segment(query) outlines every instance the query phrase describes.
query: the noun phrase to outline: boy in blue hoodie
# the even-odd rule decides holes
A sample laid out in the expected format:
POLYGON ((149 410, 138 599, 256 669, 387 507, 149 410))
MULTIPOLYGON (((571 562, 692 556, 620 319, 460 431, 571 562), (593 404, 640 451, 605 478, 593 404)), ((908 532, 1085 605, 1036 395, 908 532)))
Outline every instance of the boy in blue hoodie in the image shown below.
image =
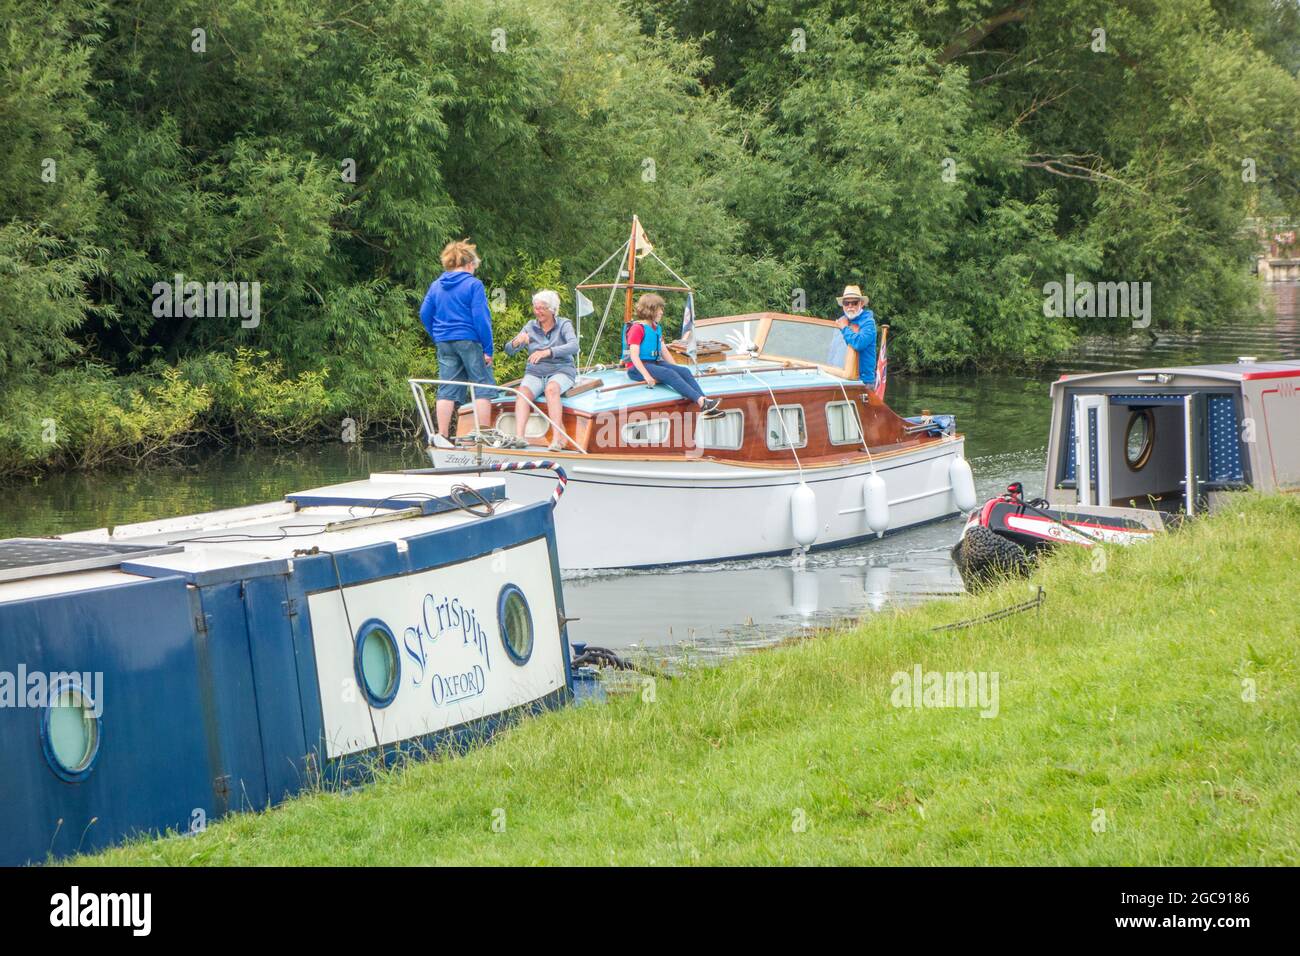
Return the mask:
MULTIPOLYGON (((484 286, 473 274, 480 263, 475 245, 461 241, 447 244, 440 255, 445 272, 430 285, 420 309, 420 319, 436 346, 440 379, 491 385, 496 382, 490 368, 494 351, 490 312, 484 286)), ((439 436, 448 436, 453 410, 468 399, 468 388, 463 385, 440 385, 437 392, 436 415, 439 436)), ((476 391, 476 418, 484 428, 491 424, 489 400, 495 390, 476 391)))

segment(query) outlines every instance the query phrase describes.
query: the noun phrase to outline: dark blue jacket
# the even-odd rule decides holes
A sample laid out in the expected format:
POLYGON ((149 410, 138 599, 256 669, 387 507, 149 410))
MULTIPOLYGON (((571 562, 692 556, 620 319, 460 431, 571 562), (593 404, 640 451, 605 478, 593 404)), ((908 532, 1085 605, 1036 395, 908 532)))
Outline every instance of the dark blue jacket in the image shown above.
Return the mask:
POLYGON ((486 355, 493 355, 493 339, 490 311, 483 283, 467 271, 445 272, 430 285, 420 309, 420 320, 435 343, 461 340, 476 341, 481 344, 486 355))

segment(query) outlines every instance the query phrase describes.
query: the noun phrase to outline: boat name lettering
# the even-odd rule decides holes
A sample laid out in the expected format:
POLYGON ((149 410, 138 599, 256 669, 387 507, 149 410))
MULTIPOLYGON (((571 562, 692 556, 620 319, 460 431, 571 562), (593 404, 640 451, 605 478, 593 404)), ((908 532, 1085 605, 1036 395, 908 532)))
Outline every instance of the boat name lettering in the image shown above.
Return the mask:
POLYGON ((438 706, 466 700, 483 694, 485 690, 485 673, 481 665, 475 665, 469 671, 444 677, 440 674, 433 674, 430 682, 433 701, 438 706))
POLYGON ((418 687, 423 683, 428 665, 428 651, 426 645, 434 642, 445 632, 459 630, 462 636, 462 646, 473 643, 484 663, 490 668, 488 636, 479 622, 476 612, 458 597, 445 596, 440 600, 429 592, 423 597, 420 623, 405 627, 403 634, 404 650, 417 669, 413 676, 413 684, 418 687))

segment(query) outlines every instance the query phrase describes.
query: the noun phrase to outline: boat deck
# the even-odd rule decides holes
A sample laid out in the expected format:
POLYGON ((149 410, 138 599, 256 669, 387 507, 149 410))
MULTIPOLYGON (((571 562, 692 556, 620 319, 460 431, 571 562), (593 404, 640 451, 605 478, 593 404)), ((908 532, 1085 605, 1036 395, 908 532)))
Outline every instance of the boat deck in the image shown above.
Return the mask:
MULTIPOLYGON (((857 386, 857 382, 845 380, 816 367, 791 367, 786 364, 768 359, 742 359, 733 357, 723 361, 700 364, 693 370, 703 392, 710 397, 723 397, 771 389, 776 392, 830 386, 857 386)), ((630 378, 626 370, 620 366, 582 370, 579 382, 593 380, 600 382, 599 387, 563 397, 567 409, 587 414, 636 408, 680 400, 680 395, 663 384, 648 389, 643 383, 630 378)), ((493 400, 498 404, 513 406, 513 395, 504 395, 493 400)))
POLYGON ((499 477, 459 476, 455 478, 422 475, 374 474, 369 479, 294 493, 282 501, 42 539, 0 540, 0 560, 9 554, 0 583, 0 603, 116 585, 152 578, 180 576, 194 586, 256 574, 283 573, 294 558, 305 552, 335 553, 388 542, 400 548, 404 539, 481 520, 461 507, 456 497, 484 511, 482 500, 507 511, 521 506, 504 502, 504 481, 499 477), (480 498, 453 490, 457 485, 475 489, 480 498))

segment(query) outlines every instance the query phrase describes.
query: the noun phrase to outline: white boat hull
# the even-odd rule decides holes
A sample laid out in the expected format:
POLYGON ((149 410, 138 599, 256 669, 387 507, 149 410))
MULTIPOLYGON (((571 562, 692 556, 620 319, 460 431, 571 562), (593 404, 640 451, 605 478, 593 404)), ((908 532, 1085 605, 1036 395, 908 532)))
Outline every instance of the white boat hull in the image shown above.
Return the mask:
MULTIPOLYGON (((465 449, 430 449, 434 467, 456 467, 547 458, 558 462, 570 477, 563 504, 555 513, 560 564, 564 570, 648 567, 705 562, 794 552, 798 546, 794 536, 791 498, 801 479, 799 469, 743 466, 708 460, 660 460, 513 452, 484 448, 481 453, 465 449)), ((875 469, 885 482, 889 504, 889 533, 959 513, 950 478, 952 461, 963 457, 964 439, 957 435, 915 449, 876 456, 875 469)), ((863 485, 873 466, 856 460, 846 464, 803 468, 802 479, 816 496, 817 531, 813 549, 841 545, 875 536, 867 522, 863 485)), ((550 497, 555 481, 547 472, 505 472, 509 498, 523 503, 550 497)))

